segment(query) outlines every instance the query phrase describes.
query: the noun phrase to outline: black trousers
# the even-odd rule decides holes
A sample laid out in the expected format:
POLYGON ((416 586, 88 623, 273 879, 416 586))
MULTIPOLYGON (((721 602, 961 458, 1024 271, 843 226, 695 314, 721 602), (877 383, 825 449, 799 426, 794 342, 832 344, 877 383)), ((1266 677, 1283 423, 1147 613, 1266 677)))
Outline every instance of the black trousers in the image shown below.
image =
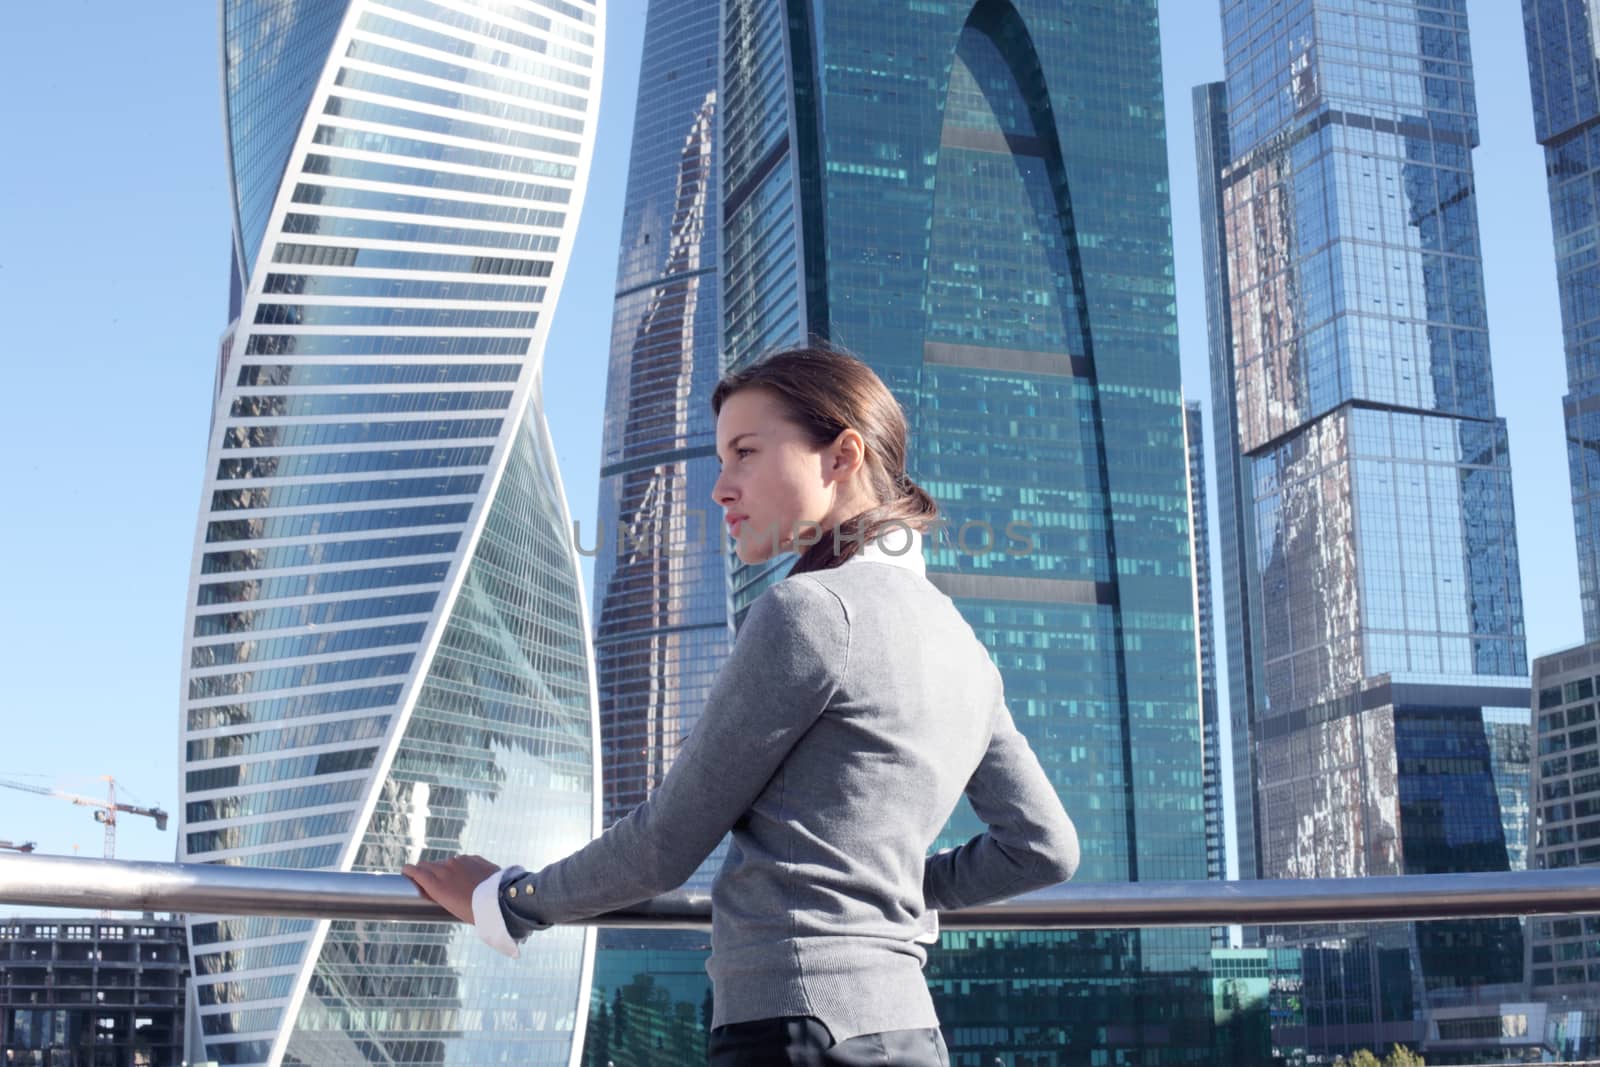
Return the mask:
POLYGON ((713 1028, 708 1043, 709 1067, 891 1067, 949 1067, 948 1053, 938 1028, 897 1030, 857 1036, 836 1044, 824 1023, 810 1016, 768 1018, 713 1028))

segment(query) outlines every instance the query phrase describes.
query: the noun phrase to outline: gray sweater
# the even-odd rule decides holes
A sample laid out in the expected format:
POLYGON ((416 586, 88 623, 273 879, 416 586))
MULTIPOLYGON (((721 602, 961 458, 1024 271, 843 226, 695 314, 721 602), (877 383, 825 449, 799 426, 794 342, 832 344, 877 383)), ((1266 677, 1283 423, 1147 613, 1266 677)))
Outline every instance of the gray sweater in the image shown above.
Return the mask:
POLYGON ((898 561, 873 544, 863 556, 832 570, 791 576, 755 601, 693 730, 662 784, 648 800, 583 849, 534 873, 509 877, 499 890, 502 912, 513 935, 631 905, 681 885, 731 829, 733 842, 712 889, 714 1026, 781 1015, 815 1015, 839 1042, 860 1034, 939 1025, 921 972, 932 923, 928 912, 989 902, 1066 880, 1079 862, 1076 832, 1031 749, 1011 721, 997 668, 953 603, 922 575, 919 546, 898 561), (989 829, 958 848, 926 855, 963 792, 989 829))

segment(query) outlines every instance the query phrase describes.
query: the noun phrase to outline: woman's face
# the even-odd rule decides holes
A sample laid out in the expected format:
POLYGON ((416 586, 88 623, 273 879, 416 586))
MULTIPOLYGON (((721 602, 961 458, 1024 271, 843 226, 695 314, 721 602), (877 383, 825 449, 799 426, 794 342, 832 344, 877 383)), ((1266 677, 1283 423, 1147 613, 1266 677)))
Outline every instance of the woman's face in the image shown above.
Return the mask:
POLYGON ((795 548, 797 534, 805 544, 816 539, 818 529, 830 529, 842 479, 837 445, 819 449, 811 445, 800 428, 786 417, 781 402, 768 389, 752 387, 730 395, 724 401, 717 419, 716 436, 721 472, 713 488, 713 499, 722 508, 739 557, 744 563, 758 563, 795 548))

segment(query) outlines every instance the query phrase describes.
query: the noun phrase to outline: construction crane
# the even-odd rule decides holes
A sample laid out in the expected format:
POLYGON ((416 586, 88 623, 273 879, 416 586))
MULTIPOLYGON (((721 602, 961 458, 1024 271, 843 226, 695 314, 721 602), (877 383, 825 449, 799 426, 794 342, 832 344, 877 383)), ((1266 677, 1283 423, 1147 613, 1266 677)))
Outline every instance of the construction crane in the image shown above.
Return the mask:
POLYGON ((24 842, 18 843, 7 840, 0 840, 0 850, 9 850, 21 853, 30 853, 34 851, 37 845, 33 842, 24 842))
POLYGON ((12 780, 0 779, 0 787, 4 787, 65 800, 77 805, 94 808, 93 818, 104 825, 104 858, 115 859, 115 831, 118 812, 154 818, 158 831, 167 829, 168 813, 158 807, 149 808, 119 803, 116 799, 116 780, 111 776, 101 776, 108 784, 108 799, 101 800, 47 787, 12 780))

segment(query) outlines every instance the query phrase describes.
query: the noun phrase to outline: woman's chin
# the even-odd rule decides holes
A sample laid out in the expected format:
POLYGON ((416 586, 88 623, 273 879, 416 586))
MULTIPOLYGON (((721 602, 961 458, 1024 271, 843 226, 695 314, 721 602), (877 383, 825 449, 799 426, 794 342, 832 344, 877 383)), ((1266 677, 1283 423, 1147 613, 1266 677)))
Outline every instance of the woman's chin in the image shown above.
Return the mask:
POLYGON ((747 565, 756 565, 770 560, 774 556, 773 546, 769 543, 763 543, 756 539, 746 540, 741 539, 736 542, 735 549, 737 555, 741 562, 747 565))

